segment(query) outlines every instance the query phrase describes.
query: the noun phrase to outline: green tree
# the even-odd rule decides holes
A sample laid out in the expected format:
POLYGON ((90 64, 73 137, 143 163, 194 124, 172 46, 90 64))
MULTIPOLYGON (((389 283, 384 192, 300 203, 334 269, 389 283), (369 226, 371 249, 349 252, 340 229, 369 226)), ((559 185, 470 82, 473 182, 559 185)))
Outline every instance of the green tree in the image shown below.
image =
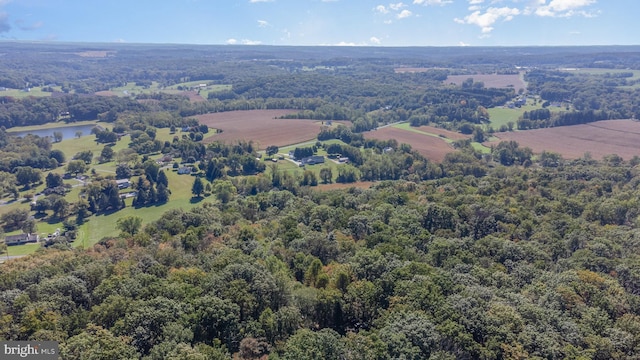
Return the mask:
POLYGON ((265 150, 267 156, 272 156, 278 153, 279 149, 279 147, 274 145, 269 145, 271 146, 267 146, 265 150))
POLYGON ((34 184, 38 183, 42 181, 41 177, 42 175, 40 170, 33 168, 29 166, 21 166, 16 168, 15 173, 16 180, 18 185, 22 185, 26 188, 30 188, 34 184))
POLYGON ((55 149, 50 151, 49 156, 51 159, 55 159, 58 163, 59 164, 66 162, 66 157, 63 151, 58 149, 55 149))
POLYGON ((192 194, 196 197, 201 197, 204 192, 204 185, 200 177, 195 177, 194 182, 192 188, 192 194))
POLYGON ((156 180, 157 185, 163 185, 166 187, 168 187, 169 186, 168 181, 168 179, 164 170, 160 170, 157 177, 157 182, 156 180))
POLYGON ((333 179, 333 176, 331 168, 325 167, 321 169, 319 175, 322 180, 323 184, 328 184, 332 183, 333 179))
POLYGON ((78 152, 74 155, 73 159, 76 160, 81 160, 85 162, 85 164, 91 164, 91 163, 93 159, 93 152, 90 150, 86 150, 78 152))
POLYGON ((63 180, 61 175, 57 173, 50 172, 46 177, 45 179, 46 187, 49 188, 53 188, 57 187, 62 186, 64 185, 63 180))
POLYGON ((61 142, 63 138, 63 133, 59 131, 54 131, 53 134, 54 142, 61 142))
POLYGON ((70 206, 67 200, 63 196, 55 195, 51 195, 50 205, 50 209, 54 212, 54 216, 59 219, 63 219, 67 217, 69 213, 70 206))
POLYGON ((83 173, 87 170, 87 164, 82 160, 72 160, 67 164, 66 171, 73 174, 77 176, 78 174, 83 173))
POLYGON ((344 353, 344 346, 340 340, 340 335, 331 329, 326 328, 316 332, 306 329, 301 329, 288 339, 284 347, 282 358, 286 360, 305 360, 328 359, 341 359, 344 353))
POLYGON ((217 180, 213 182, 212 190, 215 194, 218 199, 224 204, 229 203, 237 193, 237 189, 236 188, 231 181, 227 180, 217 180))
POLYGON ((140 231, 142 224, 143 218, 136 216, 125 216, 127 217, 119 218, 116 222, 116 226, 123 234, 128 236, 132 236, 136 234, 140 231))
POLYGON ((103 162, 107 162, 112 161, 115 155, 115 152, 111 146, 105 145, 102 150, 100 156, 100 161, 103 162))

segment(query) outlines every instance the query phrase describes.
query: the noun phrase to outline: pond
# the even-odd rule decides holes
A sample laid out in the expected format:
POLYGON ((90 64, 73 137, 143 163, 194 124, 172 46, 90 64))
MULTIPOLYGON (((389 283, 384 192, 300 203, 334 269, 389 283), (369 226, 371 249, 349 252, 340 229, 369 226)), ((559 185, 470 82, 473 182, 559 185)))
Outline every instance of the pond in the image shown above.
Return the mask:
POLYGON ((6 132, 12 136, 22 137, 29 134, 36 135, 42 137, 53 137, 53 132, 58 132, 62 133, 62 140, 75 138, 77 132, 81 132, 83 136, 91 135, 91 131, 97 124, 85 124, 83 125, 75 125, 53 128, 49 128, 43 129, 36 126, 29 130, 19 131, 14 132, 10 130, 6 132))

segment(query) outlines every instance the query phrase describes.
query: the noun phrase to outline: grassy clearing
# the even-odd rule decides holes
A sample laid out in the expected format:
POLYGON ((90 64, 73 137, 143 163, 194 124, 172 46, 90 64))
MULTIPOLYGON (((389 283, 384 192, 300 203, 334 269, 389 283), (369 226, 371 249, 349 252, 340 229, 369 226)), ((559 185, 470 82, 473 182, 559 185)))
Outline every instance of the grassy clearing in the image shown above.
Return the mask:
MULTIPOLYGON (((498 131, 503 125, 507 126, 509 122, 512 122, 515 130, 516 124, 518 119, 523 116, 524 112, 543 108, 542 107, 540 102, 539 104, 536 100, 528 99, 526 105, 519 107, 521 108, 513 107, 515 108, 500 107, 490 108, 486 110, 489 112, 490 118, 490 125, 494 130, 498 131)), ((554 111, 555 110, 549 107, 550 111, 554 111)))
POLYGON ((111 92, 118 96, 130 96, 140 94, 162 93, 173 94, 179 94, 186 90, 192 89, 196 90, 200 90, 200 95, 206 99, 209 92, 216 92, 231 89, 231 85, 208 84, 214 81, 212 80, 202 80, 198 81, 193 81, 180 83, 165 87, 161 87, 158 82, 152 82, 151 86, 145 87, 136 85, 135 82, 126 83, 127 85, 110 89, 111 92), (198 86, 203 84, 207 85, 203 87, 198 86))
POLYGON ((41 87, 32 87, 29 92, 18 89, 8 89, 0 92, 0 96, 7 96, 15 98, 40 97, 50 97, 52 93, 50 92, 45 92, 41 90, 41 87))
POLYGON ((86 247, 91 246, 106 237, 111 237, 118 236, 119 232, 116 226, 118 219, 128 216, 137 216, 143 218, 143 226, 144 226, 158 219, 165 212, 173 209, 180 208, 187 210, 199 205, 202 202, 191 202, 192 197, 191 190, 194 180, 194 176, 184 175, 179 175, 173 171, 165 169, 169 182, 169 187, 172 193, 168 202, 160 205, 141 208, 135 208, 131 206, 132 199, 130 198, 125 201, 126 207, 114 213, 91 216, 84 224, 80 226, 77 239, 73 242, 73 246, 80 247, 86 247))
POLYGON ((36 251, 41 248, 41 245, 37 243, 31 243, 29 244, 20 245, 14 246, 9 246, 7 251, 3 252, 1 256, 19 256, 32 254, 36 251))
POLYGON ((453 140, 436 134, 423 131, 411 126, 410 124, 405 122, 406 123, 400 123, 392 126, 396 128, 417 133, 429 136, 436 137, 446 142, 447 143, 452 143, 455 141, 453 140))

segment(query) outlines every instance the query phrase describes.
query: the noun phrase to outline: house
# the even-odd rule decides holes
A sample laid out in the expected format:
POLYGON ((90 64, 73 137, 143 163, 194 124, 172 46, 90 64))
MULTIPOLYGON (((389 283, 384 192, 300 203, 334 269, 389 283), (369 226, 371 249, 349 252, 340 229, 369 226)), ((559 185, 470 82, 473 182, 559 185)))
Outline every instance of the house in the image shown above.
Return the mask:
POLYGON ((178 168, 177 173, 180 174, 191 174, 192 170, 192 168, 190 167, 185 167, 187 166, 178 168))
POLYGON ((38 242, 39 238, 40 237, 36 234, 24 233, 16 235, 9 235, 5 237, 5 244, 9 246, 15 245, 19 245, 29 243, 33 243, 38 242))
POLYGON ((115 181, 119 189, 123 189, 128 188, 131 186, 130 180, 128 179, 119 179, 115 181))
POLYGON ((173 157, 170 155, 166 155, 157 160, 157 163, 160 164, 164 165, 169 163, 173 161, 173 157))
POLYGON ((312 155, 314 156, 306 157, 300 160, 301 165, 310 165, 324 163, 325 161, 324 156, 320 155, 312 155))

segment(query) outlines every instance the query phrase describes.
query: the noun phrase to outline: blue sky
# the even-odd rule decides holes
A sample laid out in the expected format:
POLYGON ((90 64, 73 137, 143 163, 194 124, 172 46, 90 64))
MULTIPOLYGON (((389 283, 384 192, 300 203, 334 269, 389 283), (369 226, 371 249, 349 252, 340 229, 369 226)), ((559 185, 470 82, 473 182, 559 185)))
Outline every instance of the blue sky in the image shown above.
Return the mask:
POLYGON ((390 2, 363 0, 88 0, 0 0, 0 40, 19 40, 89 42, 220 44, 399 46, 467 46, 566 45, 639 45, 637 15, 640 11, 640 0, 409 0, 402 2, 390 2))

